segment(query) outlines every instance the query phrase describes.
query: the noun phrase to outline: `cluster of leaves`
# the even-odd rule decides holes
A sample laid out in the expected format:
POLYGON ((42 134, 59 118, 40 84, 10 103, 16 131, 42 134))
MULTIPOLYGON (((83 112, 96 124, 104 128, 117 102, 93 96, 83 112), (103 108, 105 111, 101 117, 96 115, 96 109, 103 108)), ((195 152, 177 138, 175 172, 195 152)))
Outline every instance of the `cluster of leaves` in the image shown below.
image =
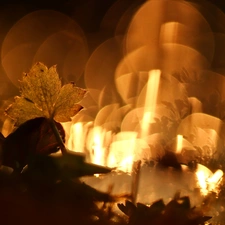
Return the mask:
POLYGON ((124 204, 118 204, 118 206, 122 212, 124 212, 129 218, 128 225, 142 225, 153 224, 162 225, 166 224, 171 225, 194 225, 205 224, 205 222, 212 218, 208 216, 204 216, 201 210, 191 206, 189 197, 185 196, 181 198, 179 194, 176 194, 174 198, 167 204, 164 203, 162 199, 152 203, 150 207, 143 204, 139 203, 135 206, 132 202, 128 201, 124 204))

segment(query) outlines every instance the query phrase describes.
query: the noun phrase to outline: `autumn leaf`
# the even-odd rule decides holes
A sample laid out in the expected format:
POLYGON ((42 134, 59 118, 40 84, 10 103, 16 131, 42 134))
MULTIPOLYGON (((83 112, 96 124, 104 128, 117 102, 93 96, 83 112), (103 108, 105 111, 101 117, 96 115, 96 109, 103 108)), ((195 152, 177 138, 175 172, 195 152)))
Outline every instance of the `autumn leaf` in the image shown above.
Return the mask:
POLYGON ((72 116, 74 116, 82 107, 82 106, 78 104, 74 104, 82 99, 86 91, 85 90, 80 88, 76 88, 73 83, 69 83, 69 84, 64 85, 61 89, 54 107, 54 119, 59 122, 66 122, 70 120, 72 116), (67 97, 70 96, 69 98, 67 97))
POLYGON ((10 105, 5 111, 8 116, 15 120, 15 125, 18 126, 27 121, 38 117, 43 117, 47 118, 52 119, 58 122, 65 122, 70 121, 73 116, 83 108, 79 103, 83 98, 87 90, 77 87, 74 83, 70 83, 62 86, 62 84, 56 69, 56 65, 49 68, 42 63, 38 62, 30 69, 29 73, 23 75, 22 81, 20 83, 21 96, 15 96, 15 102, 10 105))
POLYGON ((32 102, 23 97, 16 96, 15 98, 15 102, 8 107, 5 112, 6 112, 6 114, 14 120, 16 121, 14 126, 18 126, 31 119, 33 119, 39 117, 43 117, 43 112, 35 106, 36 105, 32 102))

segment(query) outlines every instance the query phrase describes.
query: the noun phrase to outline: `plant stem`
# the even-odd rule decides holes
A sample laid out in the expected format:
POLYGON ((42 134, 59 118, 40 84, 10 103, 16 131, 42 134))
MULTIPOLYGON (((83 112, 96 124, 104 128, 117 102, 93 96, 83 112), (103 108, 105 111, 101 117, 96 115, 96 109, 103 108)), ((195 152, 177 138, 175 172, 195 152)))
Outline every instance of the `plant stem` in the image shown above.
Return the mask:
POLYGON ((139 160, 134 162, 133 161, 132 174, 132 184, 131 199, 133 204, 136 204, 137 197, 139 184, 140 174, 141 160, 139 160))
POLYGON ((57 127, 54 120, 53 119, 49 119, 50 124, 52 128, 52 130, 58 143, 61 150, 62 154, 66 154, 67 152, 67 150, 65 146, 61 136, 57 127))

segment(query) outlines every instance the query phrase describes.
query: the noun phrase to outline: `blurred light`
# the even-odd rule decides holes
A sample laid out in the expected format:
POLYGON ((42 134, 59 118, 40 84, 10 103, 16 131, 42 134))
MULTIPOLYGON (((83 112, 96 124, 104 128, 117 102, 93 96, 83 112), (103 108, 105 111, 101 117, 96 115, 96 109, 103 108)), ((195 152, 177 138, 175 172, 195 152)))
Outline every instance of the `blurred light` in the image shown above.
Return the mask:
POLYGON ((201 189, 200 190, 203 195, 207 195, 208 191, 207 188, 206 177, 206 173, 205 175, 204 171, 197 171, 196 174, 197 175, 198 183, 201 189))
POLYGON ((154 116, 156 106, 158 91, 160 79, 161 71, 159 70, 152 70, 148 72, 150 73, 149 74, 148 78, 147 87, 145 101, 144 113, 143 118, 141 124, 141 129, 142 129, 141 133, 141 137, 143 138, 149 135, 149 125, 151 121, 154 116))
POLYGON ((117 169, 126 172, 131 173, 133 162, 134 154, 136 146, 136 141, 137 133, 135 132, 119 132, 114 138, 114 140, 111 145, 110 148, 107 165, 110 167, 117 167, 117 169))
POLYGON ((177 135, 176 140, 176 145, 177 143, 176 148, 176 153, 181 153, 183 145, 183 135, 177 135))
POLYGON ((217 192, 218 190, 217 191, 218 186, 220 183, 222 179, 223 175, 223 171, 221 170, 217 170, 212 176, 207 179, 207 181, 209 188, 208 186, 209 191, 212 191, 217 192))
POLYGON ((217 170, 214 174, 206 167, 200 164, 198 164, 196 173, 198 185, 199 185, 201 193, 205 196, 210 192, 214 192, 214 193, 218 194, 218 187, 222 179, 223 173, 223 171, 221 170, 217 170))
POLYGON ((96 164, 103 165, 105 164, 104 159, 104 155, 105 149, 103 145, 105 134, 105 132, 100 128, 102 127, 94 127, 93 131, 93 135, 92 152, 93 156, 92 157, 92 162, 96 164))

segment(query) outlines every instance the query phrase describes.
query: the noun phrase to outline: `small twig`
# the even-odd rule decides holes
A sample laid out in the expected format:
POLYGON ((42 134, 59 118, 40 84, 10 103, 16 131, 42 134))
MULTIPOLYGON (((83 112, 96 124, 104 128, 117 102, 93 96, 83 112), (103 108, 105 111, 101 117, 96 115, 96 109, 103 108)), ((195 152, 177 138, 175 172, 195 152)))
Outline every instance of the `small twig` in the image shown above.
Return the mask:
POLYGON ((139 161, 133 162, 132 172, 131 177, 132 175, 132 185, 131 196, 131 200, 133 204, 136 204, 137 197, 139 184, 140 175, 140 171, 141 161, 140 159, 139 161))
POLYGON ((61 150, 62 154, 66 154, 67 152, 67 150, 65 146, 61 136, 57 127, 56 126, 55 121, 53 119, 49 119, 50 124, 52 128, 52 130, 55 136, 61 150))

